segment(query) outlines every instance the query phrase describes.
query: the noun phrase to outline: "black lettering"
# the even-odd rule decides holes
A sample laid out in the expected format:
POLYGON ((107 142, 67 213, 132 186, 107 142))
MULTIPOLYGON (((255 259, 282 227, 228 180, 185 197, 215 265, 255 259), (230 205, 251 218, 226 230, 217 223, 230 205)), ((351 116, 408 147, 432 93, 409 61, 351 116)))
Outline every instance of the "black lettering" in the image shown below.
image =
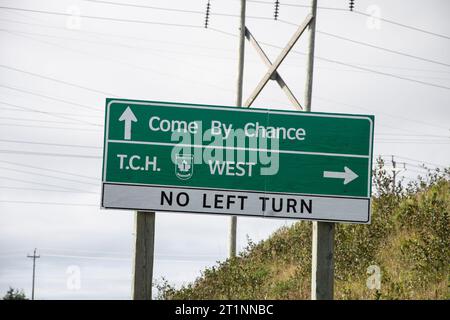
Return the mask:
POLYGON ((312 200, 308 200, 308 204, 307 205, 306 201, 302 199, 301 202, 301 211, 299 212, 304 213, 304 208, 306 208, 307 212, 310 214, 312 214, 312 200))
POLYGON ((278 198, 279 202, 279 208, 276 208, 275 201, 276 203, 276 199, 274 198, 272 198, 272 209, 274 212, 278 212, 282 211, 283 207, 283 202, 281 198, 279 200, 278 198))
POLYGON ((215 197, 215 202, 214 204, 215 208, 222 209, 223 209, 223 206, 219 206, 221 203, 222 205, 223 199, 222 200, 223 196, 222 194, 216 194, 215 197))
POLYGON ((230 207, 230 204, 234 204, 235 202, 235 195, 228 195, 227 198, 227 209, 231 208, 230 207))
POLYGON ((290 211, 291 208, 294 214, 295 213, 297 212, 296 208, 297 202, 295 199, 290 198, 288 199, 287 200, 287 213, 291 212, 290 211))
POLYGON ((164 202, 167 201, 168 205, 172 205, 173 198, 172 196, 172 192, 169 193, 169 197, 167 196, 165 191, 162 191, 161 194, 161 198, 160 205, 164 205, 164 202))
POLYGON ((211 206, 206 203, 206 196, 207 196, 204 192, 203 197, 203 208, 211 208, 211 206))
POLYGON ((266 201, 270 199, 267 197, 259 197, 260 200, 262 200, 262 211, 265 211, 266 209, 266 201))
POLYGON ((239 196, 237 197, 241 200, 240 204, 241 202, 241 206, 240 209, 243 210, 244 210, 244 200, 248 198, 248 196, 239 196))
POLYGON ((189 202, 189 197, 187 193, 183 192, 182 192, 177 195, 176 200, 178 205, 183 207, 187 205, 189 202), (182 202, 181 197, 182 196, 184 196, 184 202, 182 202))

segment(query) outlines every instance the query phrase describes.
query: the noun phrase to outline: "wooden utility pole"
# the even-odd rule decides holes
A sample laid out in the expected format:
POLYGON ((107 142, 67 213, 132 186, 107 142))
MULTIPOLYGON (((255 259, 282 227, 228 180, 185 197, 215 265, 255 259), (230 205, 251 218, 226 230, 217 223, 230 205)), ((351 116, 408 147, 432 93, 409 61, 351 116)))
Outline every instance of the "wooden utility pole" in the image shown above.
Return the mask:
POLYGON ((393 185, 392 189, 395 195, 396 189, 396 177, 397 173, 396 162, 394 159, 394 155, 391 156, 391 157, 393 177, 393 185))
MULTIPOLYGON (((311 0, 311 12, 299 26, 285 47, 273 63, 268 58, 250 31, 246 29, 246 36, 250 43, 253 45, 265 64, 268 68, 268 70, 244 104, 246 107, 250 107, 269 80, 275 80, 296 108, 307 112, 311 112, 314 60, 315 37, 317 14, 317 0, 311 0), (277 70, 290 51, 301 36, 307 29, 309 34, 307 56, 307 68, 306 81, 304 95, 304 105, 302 106, 287 86, 277 70)), ((333 299, 334 275, 334 234, 335 224, 326 222, 313 222, 312 261, 312 270, 311 299, 333 299)))
POLYGON ((37 250, 35 247, 33 255, 27 255, 27 258, 31 258, 33 259, 33 263, 32 280, 32 293, 31 300, 34 300, 35 294, 35 273, 36 259, 39 258, 40 258, 40 256, 35 254, 37 250))
POLYGON ((132 299, 136 300, 152 300, 152 295, 154 252, 155 222, 155 212, 137 211, 135 218, 135 252, 133 270, 134 273, 133 278, 132 299))
MULTIPOLYGON (((246 5, 246 0, 241 0, 240 22, 239 35, 239 44, 238 67, 237 92, 236 97, 236 107, 242 107, 243 84, 244 64, 245 42, 245 33, 246 29, 245 25, 246 5)), ((236 257, 236 247, 237 237, 236 239, 237 231, 237 217, 232 215, 230 220, 229 241, 229 257, 236 257)))
MULTIPOLYGON (((323 222, 313 222, 312 239, 312 266, 311 289, 311 300, 329 300, 333 299, 334 289, 334 243, 335 223, 323 222)), ((307 57, 307 74, 304 99, 305 112, 311 112, 314 60, 315 34, 317 15, 317 0, 311 0, 311 14, 313 18, 309 25, 309 33, 307 57)))

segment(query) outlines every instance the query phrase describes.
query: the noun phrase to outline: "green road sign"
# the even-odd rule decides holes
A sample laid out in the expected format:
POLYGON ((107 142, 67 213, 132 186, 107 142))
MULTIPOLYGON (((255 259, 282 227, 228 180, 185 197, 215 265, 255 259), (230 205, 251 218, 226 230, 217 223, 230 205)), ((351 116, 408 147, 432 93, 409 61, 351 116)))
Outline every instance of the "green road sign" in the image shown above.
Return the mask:
POLYGON ((106 108, 103 171, 102 207, 108 208, 241 215, 362 223, 368 223, 370 219, 371 174, 374 116, 285 111, 159 102, 107 99, 106 108))

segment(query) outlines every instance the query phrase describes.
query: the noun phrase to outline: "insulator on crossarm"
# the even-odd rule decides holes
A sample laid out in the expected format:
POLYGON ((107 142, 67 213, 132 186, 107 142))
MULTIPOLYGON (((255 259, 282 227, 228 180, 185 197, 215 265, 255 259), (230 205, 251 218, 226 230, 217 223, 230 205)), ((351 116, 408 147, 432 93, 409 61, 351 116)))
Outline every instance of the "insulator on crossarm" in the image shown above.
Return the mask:
POLYGON ((274 16, 274 20, 277 20, 279 15, 279 4, 280 6, 279 0, 277 0, 275 1, 274 16))
POLYGON ((208 28, 209 23, 210 9, 211 5, 210 4, 210 0, 208 0, 206 8, 205 21, 204 27, 207 28, 208 28))
POLYGON ((349 0, 349 7, 350 11, 353 11, 354 7, 354 2, 356 1, 352 0, 349 0))

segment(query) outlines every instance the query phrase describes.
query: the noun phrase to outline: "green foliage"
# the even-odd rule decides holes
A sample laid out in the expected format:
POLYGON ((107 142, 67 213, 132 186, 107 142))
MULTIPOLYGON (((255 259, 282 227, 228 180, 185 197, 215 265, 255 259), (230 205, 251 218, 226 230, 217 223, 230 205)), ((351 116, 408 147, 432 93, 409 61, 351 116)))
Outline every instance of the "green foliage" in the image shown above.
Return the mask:
MULTIPOLYGON (((336 224, 335 245, 335 298, 343 299, 449 299, 450 259, 450 170, 428 172, 427 177, 421 177, 405 186, 401 180, 394 186, 391 178, 385 169, 383 161, 379 159, 374 174, 374 195, 372 203, 372 219, 370 225, 336 224), (377 265, 381 271, 381 288, 371 290, 365 285, 368 278, 367 269, 370 265, 377 265)), ((284 227, 276 231, 270 238, 255 244, 249 238, 247 248, 235 258, 226 260, 206 269, 196 281, 177 289, 169 284, 165 279, 157 285, 159 299, 310 299, 311 244, 311 222, 298 222, 289 227, 284 227)))
POLYGON ((28 300, 23 290, 15 289, 11 287, 10 287, 7 292, 3 298, 3 300, 28 300))

